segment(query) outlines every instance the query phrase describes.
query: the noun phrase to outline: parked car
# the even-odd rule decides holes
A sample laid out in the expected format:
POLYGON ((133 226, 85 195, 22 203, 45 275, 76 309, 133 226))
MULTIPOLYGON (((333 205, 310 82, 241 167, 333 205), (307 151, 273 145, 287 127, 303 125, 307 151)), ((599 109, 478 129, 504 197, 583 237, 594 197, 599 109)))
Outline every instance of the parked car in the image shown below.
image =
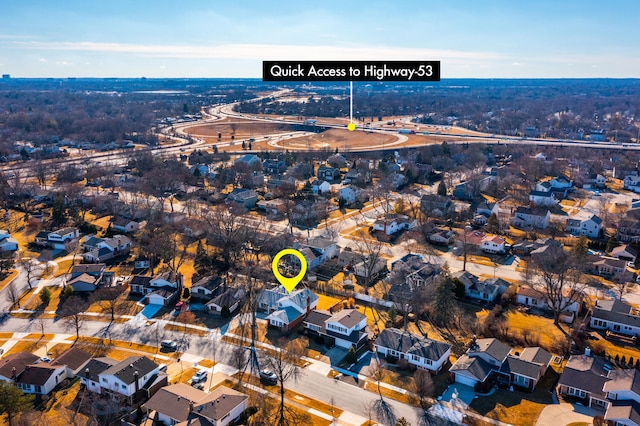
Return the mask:
POLYGON ((200 381, 205 381, 207 378, 207 372, 204 370, 200 370, 192 376, 191 381, 192 384, 202 382, 200 381))
POLYGON ((161 348, 166 350, 169 351, 176 351, 177 349, 177 343, 171 340, 163 340, 161 343, 161 348))
POLYGON ((278 380, 276 375, 272 371, 265 369, 266 370, 262 370, 259 372, 260 380, 263 382, 267 384, 273 385, 277 384, 278 380))

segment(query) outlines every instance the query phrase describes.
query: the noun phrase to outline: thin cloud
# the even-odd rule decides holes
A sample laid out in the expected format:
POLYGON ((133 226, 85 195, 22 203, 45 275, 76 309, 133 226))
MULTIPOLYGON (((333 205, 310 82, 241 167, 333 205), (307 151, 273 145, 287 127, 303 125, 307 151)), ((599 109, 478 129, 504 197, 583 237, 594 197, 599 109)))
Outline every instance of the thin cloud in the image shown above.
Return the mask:
POLYGON ((476 52, 451 50, 392 47, 375 47, 371 46, 355 47, 345 47, 324 45, 316 46, 282 45, 250 44, 231 44, 212 46, 180 45, 156 45, 113 43, 79 42, 40 42, 36 41, 26 42, 17 41, 9 44, 15 47, 26 49, 37 49, 73 51, 125 53, 165 58, 200 59, 260 59, 264 58, 302 60, 370 60, 383 58, 387 60, 418 59, 440 60, 445 59, 481 59, 485 60, 499 58, 499 54, 492 52, 476 52))

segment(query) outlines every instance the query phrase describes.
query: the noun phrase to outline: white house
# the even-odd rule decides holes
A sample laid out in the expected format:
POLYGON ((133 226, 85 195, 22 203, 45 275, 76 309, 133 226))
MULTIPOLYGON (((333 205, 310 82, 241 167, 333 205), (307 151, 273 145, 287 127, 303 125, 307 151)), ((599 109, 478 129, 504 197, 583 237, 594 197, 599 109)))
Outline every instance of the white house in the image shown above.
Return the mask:
POLYGON ((629 175, 625 177, 623 181, 623 185, 624 189, 626 189, 636 193, 640 193, 640 176, 636 175, 629 175))
POLYGON ((0 230, 0 251, 5 252, 14 252, 18 250, 18 242, 15 238, 11 237, 10 233, 6 230, 0 230))
POLYGON ((295 290, 290 293, 282 286, 277 286, 272 288, 263 290, 258 297, 258 308, 269 313, 266 318, 269 322, 270 326, 277 328, 284 332, 287 332, 302 322, 308 313, 316 308, 319 300, 317 295, 307 288, 303 288, 295 290))
POLYGON ((311 183, 311 187, 313 194, 321 194, 326 193, 330 191, 331 186, 328 181, 316 179, 311 183))
POLYGON ((569 179, 562 175, 560 175, 550 180, 551 187, 557 189, 569 189, 573 187, 573 182, 569 179))
POLYGON ((625 244, 614 248, 611 252, 611 257, 629 262, 635 263, 638 255, 637 251, 625 244))
POLYGON ((379 219, 374 222, 373 229, 377 231, 383 232, 388 235, 392 235, 402 230, 407 230, 415 228, 417 225, 417 221, 414 219, 412 219, 405 215, 391 214, 386 214, 383 218, 379 219))
POLYGON ((216 315, 222 315, 223 308, 228 307, 229 313, 233 314, 237 310, 244 295, 244 290, 232 288, 228 288, 205 304, 209 313, 216 315))
POLYGON ((66 367, 63 365, 51 365, 48 363, 40 363, 38 364, 26 366, 24 370, 18 377, 16 381, 17 387, 27 394, 32 394, 47 395, 59 384, 66 379, 66 367))
POLYGON ((439 372, 448 361, 450 355, 451 345, 446 343, 440 342, 393 328, 385 328, 375 341, 374 346, 378 354, 399 359, 406 359, 411 365, 428 370, 433 373, 439 372))
POLYGON ((308 248, 312 251, 314 255, 317 260, 318 265, 322 264, 327 261, 336 257, 339 253, 339 249, 336 242, 332 240, 326 238, 320 237, 313 237, 315 238, 307 239, 304 243, 300 243, 302 248, 308 248))
POLYGON ((169 425, 183 424, 225 426, 238 420, 247 407, 248 396, 225 386, 219 386, 209 394, 183 383, 177 383, 160 389, 142 406, 148 414, 155 413, 154 419, 160 424, 169 425))
POLYGON ((315 310, 310 312, 303 321, 305 328, 309 330, 313 333, 324 338, 325 344, 331 346, 335 345, 347 349, 353 346, 358 350, 366 344, 368 335, 365 330, 367 321, 366 316, 354 309, 345 309, 335 313, 322 310, 315 310))
POLYGON ((590 327, 595 329, 612 331, 612 332, 625 335, 640 337, 640 317, 637 309, 619 300, 615 299, 613 300, 598 300, 592 314, 590 321, 590 327))
POLYGON ((558 201, 554 192, 548 191, 550 192, 546 192, 535 190, 531 190, 529 194, 529 198, 530 202, 537 206, 545 206, 550 207, 555 205, 558 201))
MULTIPOLYGON (((516 301, 518 304, 547 311, 553 309, 550 303, 541 292, 527 285, 521 285, 518 289, 516 295, 516 301)), ((576 316, 581 312, 582 308, 583 297, 581 293, 572 290, 568 288, 564 288, 562 294, 562 299, 558 307, 564 307, 560 319, 566 322, 571 323, 576 316)))
POLYGON ((350 186, 342 187, 338 192, 338 199, 342 198, 346 205, 350 205, 356 202, 358 196, 361 192, 360 188, 352 185, 348 185, 350 186))
POLYGON ((87 389, 93 392, 111 397, 115 399, 126 398, 132 400, 135 394, 142 389, 153 379, 157 378, 159 371, 159 365, 145 356, 131 356, 121 361, 117 361, 106 357, 90 359, 80 373, 81 380, 87 387, 87 389))
POLYGON ((112 224, 112 228, 117 231, 125 233, 131 233, 136 232, 140 229, 140 224, 136 221, 130 219, 122 218, 117 218, 112 224))
POLYGON ((512 225, 519 228, 539 228, 543 229, 549 227, 550 215, 550 211, 545 208, 534 208, 519 206, 515 211, 513 218, 511 220, 512 225))
POLYGON ((100 238, 92 237, 83 244, 83 249, 85 252, 83 255, 83 259, 87 262, 91 262, 95 263, 99 262, 103 262, 119 256, 125 256, 129 254, 132 246, 131 238, 123 235, 116 235, 111 238, 100 238))
POLYGON ((588 218, 584 219, 575 218, 571 218, 567 219, 566 226, 566 231, 572 234, 577 235, 584 235, 590 238, 597 238, 600 236, 600 232, 602 228, 602 219, 595 215, 593 215, 588 218))
POLYGON ((47 245, 55 249, 66 249, 66 244, 78 238, 79 238, 79 229, 71 227, 66 228, 62 228, 47 234, 47 245))
POLYGON ((505 239, 497 235, 486 235, 481 242, 480 248, 484 251, 490 253, 505 253, 505 239))

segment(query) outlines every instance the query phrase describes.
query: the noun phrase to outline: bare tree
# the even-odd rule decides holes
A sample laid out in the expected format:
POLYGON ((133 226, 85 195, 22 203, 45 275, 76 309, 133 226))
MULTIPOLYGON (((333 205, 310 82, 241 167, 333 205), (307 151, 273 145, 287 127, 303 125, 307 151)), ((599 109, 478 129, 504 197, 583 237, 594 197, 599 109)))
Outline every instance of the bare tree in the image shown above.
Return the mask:
POLYGON ((79 339, 80 331, 85 327, 85 319, 83 313, 86 308, 86 303, 78 296, 70 296, 65 302, 61 314, 64 320, 64 327, 69 330, 74 330, 76 334, 76 338, 79 339))
POLYGON ((420 400, 420 405, 425 411, 427 408, 427 398, 433 395, 434 391, 434 385, 433 380, 430 373, 423 369, 420 368, 416 370, 413 376, 413 384, 414 392, 420 400))
POLYGON ((279 426, 298 425, 295 413, 285 405, 285 389, 284 385, 287 380, 291 379, 295 381, 303 374, 303 369, 298 363, 301 357, 306 355, 301 343, 298 338, 285 344, 281 341, 282 346, 276 350, 262 353, 262 359, 263 365, 272 371, 277 378, 280 388, 280 403, 274 424, 279 426))
POLYGON ((380 383, 387 373, 377 358, 376 358, 371 361, 369 368, 370 376, 376 383, 379 397, 373 404, 373 411, 378 422, 384 425, 396 425, 397 416, 396 415, 395 410, 384 398, 381 391, 380 383))
POLYGON ((30 289, 32 289, 33 278, 39 263, 36 259, 30 257, 26 257, 22 254, 20 254, 17 264, 18 263, 26 273, 27 283, 30 289))
POLYGON ((380 242, 367 236, 364 236, 355 242, 355 250, 361 254, 356 258, 360 261, 358 270, 354 272, 363 279, 363 287, 367 288, 373 284, 377 275, 386 268, 386 262, 382 255, 384 247, 383 243, 380 242))
POLYGON ((561 244, 550 244, 543 253, 537 253, 531 256, 532 270, 529 275, 532 286, 540 291, 552 312, 554 317, 554 324, 559 327, 560 314, 573 303, 582 290, 583 286, 580 282, 581 276, 581 272, 574 256, 564 250, 561 244))
POLYGON ((12 305, 17 305, 18 308, 20 308, 20 292, 17 287, 15 283, 15 281, 11 281, 7 287, 7 291, 6 298, 12 305))
POLYGON ((123 293, 123 289, 119 286, 109 287, 96 290, 92 295, 92 300, 96 301, 99 303, 101 311, 110 315, 110 321, 113 322, 116 316, 120 314, 125 307, 118 298, 123 293))

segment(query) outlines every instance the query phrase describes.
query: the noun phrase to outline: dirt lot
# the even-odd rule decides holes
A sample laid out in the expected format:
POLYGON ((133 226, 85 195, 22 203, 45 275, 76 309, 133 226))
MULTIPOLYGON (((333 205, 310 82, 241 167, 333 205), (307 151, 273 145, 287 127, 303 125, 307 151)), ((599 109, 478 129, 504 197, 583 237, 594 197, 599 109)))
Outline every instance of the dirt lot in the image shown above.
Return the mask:
POLYGON ((185 129, 185 132, 195 137, 204 138, 207 143, 223 142, 227 142, 231 141, 231 135, 235 134, 235 140, 243 140, 249 138, 294 131, 293 125, 277 123, 254 121, 236 120, 227 122, 199 125, 185 129), (218 132, 222 133, 222 137, 219 142, 217 138, 218 132))

